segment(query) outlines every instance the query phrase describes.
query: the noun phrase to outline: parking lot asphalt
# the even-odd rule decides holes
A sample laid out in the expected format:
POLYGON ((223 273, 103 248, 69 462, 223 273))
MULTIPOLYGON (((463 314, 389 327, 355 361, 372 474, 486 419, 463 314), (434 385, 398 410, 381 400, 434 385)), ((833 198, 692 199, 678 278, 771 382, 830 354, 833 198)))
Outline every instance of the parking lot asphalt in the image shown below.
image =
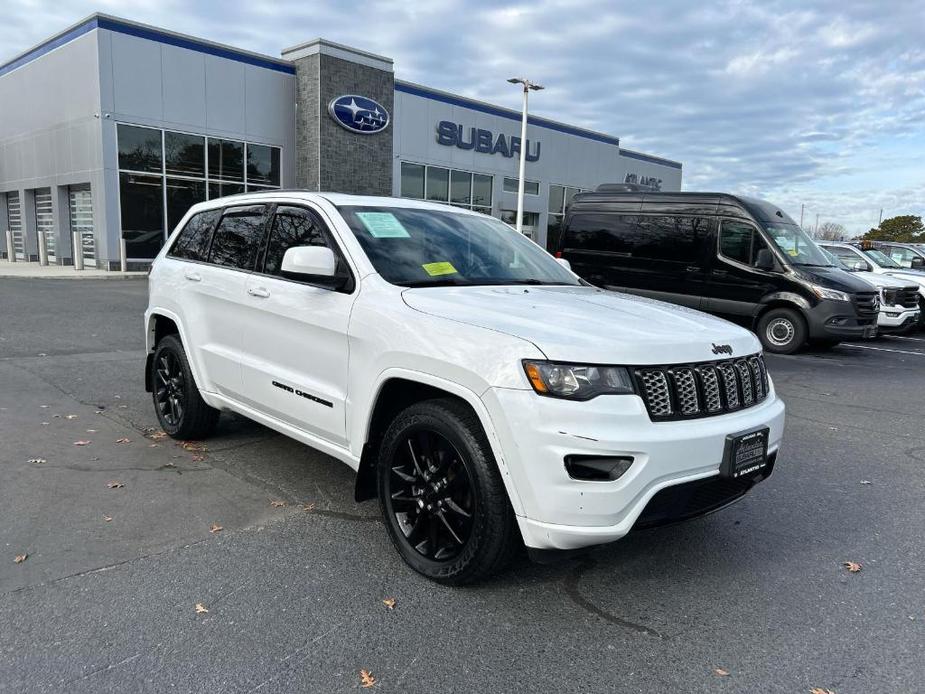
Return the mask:
POLYGON ((465 589, 435 586, 406 568, 389 543, 374 503, 354 504, 351 471, 341 463, 238 417, 223 416, 219 433, 200 449, 158 437, 156 419, 143 385, 143 330, 146 282, 0 280, 0 692, 343 692, 361 689, 361 669, 375 677, 374 692, 808 692, 815 687, 839 693, 925 692, 925 431, 925 333, 836 347, 829 351, 768 358, 769 370, 789 409, 785 444, 772 477, 729 509, 684 524, 632 534, 624 540, 550 567, 523 562, 489 582, 465 589), (843 563, 861 564, 854 574, 843 563))

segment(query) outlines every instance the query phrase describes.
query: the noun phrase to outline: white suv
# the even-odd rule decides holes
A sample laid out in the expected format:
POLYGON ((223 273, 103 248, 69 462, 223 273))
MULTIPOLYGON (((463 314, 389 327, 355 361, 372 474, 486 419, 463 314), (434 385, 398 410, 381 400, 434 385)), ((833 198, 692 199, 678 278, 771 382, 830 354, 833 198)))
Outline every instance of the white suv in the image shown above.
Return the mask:
POLYGON ((148 357, 146 379, 163 430, 179 440, 208 436, 222 409, 239 413, 343 461, 357 471, 356 499, 378 498, 389 535, 407 564, 430 578, 452 585, 476 580, 498 569, 522 540, 534 555, 618 540, 631 530, 703 514, 738 499, 772 471, 781 440, 785 413, 765 369, 757 338, 746 330, 696 311, 591 287, 531 241, 494 218, 442 205, 399 199, 278 191, 213 200, 192 207, 153 264, 146 321, 148 357))

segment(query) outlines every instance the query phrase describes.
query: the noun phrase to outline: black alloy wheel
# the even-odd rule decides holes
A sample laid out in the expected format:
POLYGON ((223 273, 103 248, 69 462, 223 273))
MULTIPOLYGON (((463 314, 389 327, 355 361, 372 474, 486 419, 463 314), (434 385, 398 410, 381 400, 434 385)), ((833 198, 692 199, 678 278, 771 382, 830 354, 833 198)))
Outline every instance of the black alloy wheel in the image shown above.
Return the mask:
POLYGON ((202 439, 210 435, 216 427, 220 412, 207 404, 202 398, 190 368, 186 353, 177 335, 167 335, 158 342, 151 360, 150 380, 155 411, 162 429, 172 438, 184 440, 202 439))
POLYGON ((459 556, 471 537, 476 504, 471 477, 459 451, 445 437, 433 430, 419 428, 406 432, 401 445, 395 450, 386 485, 385 503, 409 547, 426 559, 437 562, 447 561, 459 556))
POLYGON ((159 417, 172 428, 179 427, 183 417, 186 388, 185 380, 181 364, 176 354, 171 351, 163 351, 154 366, 156 379, 154 396, 159 417))
POLYGON ((503 569, 522 545, 513 509, 492 450, 478 416, 467 404, 455 398, 447 397, 416 402, 397 414, 378 443, 376 470, 379 504, 390 539, 404 561, 414 570, 435 581, 449 585, 463 585, 481 580, 503 569))

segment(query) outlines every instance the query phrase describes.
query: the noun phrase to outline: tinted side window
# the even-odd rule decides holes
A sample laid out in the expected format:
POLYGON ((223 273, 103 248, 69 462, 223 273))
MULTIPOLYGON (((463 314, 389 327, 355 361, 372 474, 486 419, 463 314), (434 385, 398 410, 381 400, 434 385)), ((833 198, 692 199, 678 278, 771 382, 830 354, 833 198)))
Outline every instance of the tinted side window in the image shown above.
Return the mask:
POLYGON ((284 207, 278 207, 269 236, 264 267, 264 273, 276 275, 280 274, 284 254, 289 248, 299 246, 327 246, 324 229, 320 220, 311 212, 302 208, 284 207))
POLYGON ((747 265, 754 266, 757 260, 758 252, 763 249, 768 249, 767 244, 751 225, 745 223, 733 221, 723 221, 719 237, 719 250, 721 255, 726 258, 747 265))
POLYGON ((638 217, 631 215, 599 214, 590 213, 575 215, 570 219, 563 243, 564 248, 571 250, 617 253, 625 255, 632 255, 639 241, 638 217))
POLYGON ((198 213, 191 218, 180 232, 168 255, 177 258, 200 261, 206 261, 208 253, 212 230, 221 214, 221 210, 217 209, 198 213))
POLYGON ((709 239, 711 219, 706 217, 666 216, 641 216, 639 226, 642 238, 637 249, 633 251, 634 256, 658 260, 690 263, 702 260, 704 244, 709 239))
POLYGON ((263 238, 266 208, 261 205, 248 207, 227 209, 214 233, 209 256, 209 262, 219 265, 248 270, 253 269, 259 246, 263 238))

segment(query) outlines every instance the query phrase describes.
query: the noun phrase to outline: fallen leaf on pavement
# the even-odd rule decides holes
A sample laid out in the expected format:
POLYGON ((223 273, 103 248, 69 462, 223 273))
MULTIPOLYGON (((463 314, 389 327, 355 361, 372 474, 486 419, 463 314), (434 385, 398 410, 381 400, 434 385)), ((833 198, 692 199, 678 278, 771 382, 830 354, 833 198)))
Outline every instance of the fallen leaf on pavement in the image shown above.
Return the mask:
POLYGON ((149 447, 159 447, 159 444, 155 443, 152 443, 147 446, 149 447))
POLYGON ((114 519, 111 516, 105 515, 104 514, 103 518, 105 522, 110 522, 114 519))
POLYGON ((849 561, 843 562, 843 567, 847 569, 851 573, 856 573, 862 571, 862 564, 855 562, 849 561))
POLYGON ((193 462, 202 462, 206 459, 205 456, 201 455, 194 455, 192 459, 193 462))
POLYGON ((49 405, 45 404, 41 405, 39 407, 44 409, 49 407, 49 405))
POLYGON ((69 420, 73 420, 78 418, 78 415, 74 414, 70 414, 65 416, 65 419, 69 420))
POLYGON ((220 525, 216 523, 212 523, 209 530, 210 533, 217 533, 223 530, 223 526, 220 525))
POLYGON ((184 450, 195 452, 204 452, 208 450, 206 446, 200 442, 190 441, 184 441, 180 444, 184 450))
POLYGON ((61 415, 59 414, 54 414, 53 413, 52 418, 61 418, 61 415))
POLYGON ((28 554, 22 554, 20 555, 16 555, 15 560, 14 558, 14 563, 19 564, 23 562, 28 558, 28 554))
POLYGON ((97 430, 93 429, 86 429, 87 433, 97 433, 97 430))
POLYGON ((124 437, 123 437, 116 440, 115 443, 120 444, 126 444, 131 442, 130 438, 124 437))
POLYGON ((47 460, 43 458, 33 458, 28 460, 29 463, 38 464, 43 464, 47 462, 47 460))
POLYGON ((867 480, 862 480, 861 479, 860 484, 865 485, 871 485, 872 483, 871 481, 867 480))
POLYGON ((122 488, 125 486, 124 483, 117 481, 111 481, 107 483, 107 488, 112 489, 122 488))
POLYGON ((278 500, 274 500, 272 501, 271 502, 271 506, 275 508, 283 507, 287 506, 285 501, 278 500))
POLYGON ((207 613, 210 611, 201 603, 196 603, 195 608, 195 610, 197 614, 207 613))
POLYGON ((168 435, 163 431, 155 431, 149 435, 149 438, 153 440, 159 440, 164 438, 168 435))
POLYGON ((726 670, 722 668, 718 667, 717 667, 713 669, 714 674, 721 677, 725 677, 730 675, 730 673, 726 670))
POLYGON ((301 509, 305 512, 310 512, 314 511, 315 507, 315 503, 311 503, 307 504, 304 504, 301 509))
POLYGON ((834 690, 823 688, 813 688, 810 690, 810 694, 836 694, 834 690))
POLYGON ((361 669, 359 674, 360 674, 361 687, 366 688, 371 688, 376 684, 376 680, 372 673, 365 669, 361 669))
POLYGON ((86 440, 77 440, 79 441, 75 441, 73 445, 78 446, 83 446, 90 445, 92 441, 86 440))
POLYGON ((396 604, 396 599, 394 598, 387 598, 382 600, 383 603, 388 609, 393 610, 396 604))

